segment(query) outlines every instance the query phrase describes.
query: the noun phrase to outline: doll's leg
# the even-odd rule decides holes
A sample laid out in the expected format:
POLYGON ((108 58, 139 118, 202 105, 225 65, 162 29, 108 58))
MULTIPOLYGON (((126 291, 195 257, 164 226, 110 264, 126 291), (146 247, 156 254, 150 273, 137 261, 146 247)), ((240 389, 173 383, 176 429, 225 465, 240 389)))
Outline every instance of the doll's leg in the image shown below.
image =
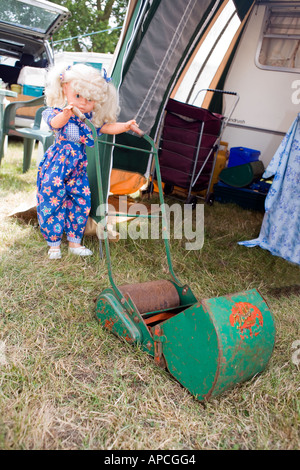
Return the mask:
MULTIPOLYGON (((40 224, 40 229, 42 234, 46 241, 49 248, 48 255, 49 259, 60 259, 61 257, 61 251, 60 247, 61 243, 62 232, 60 230, 60 233, 57 232, 58 226, 50 223, 46 226, 44 221, 41 222, 41 216, 38 217, 40 224)), ((49 218, 48 221, 49 223, 49 218)))
POLYGON ((63 233, 59 234, 53 232, 53 227, 48 228, 45 224, 41 216, 42 215, 38 215, 39 222, 40 224, 40 228, 41 232, 47 243, 49 247, 48 255, 49 259, 60 259, 61 257, 61 251, 60 247, 61 243, 61 238, 62 234, 63 233))
POLYGON ((82 256, 89 256, 93 254, 92 251, 81 245, 81 243, 91 206, 91 200, 88 180, 85 174, 81 178, 77 178, 76 182, 76 186, 70 188, 68 192, 68 197, 66 213, 66 225, 65 230, 67 235, 67 239, 69 243, 69 253, 76 254, 82 256))
POLYGON ((60 191, 55 187, 51 188, 51 182, 49 185, 45 185, 38 188, 37 199, 37 214, 41 232, 49 247, 49 259, 57 259, 61 257, 60 246, 64 228, 64 224, 66 213, 66 204, 64 194, 64 190, 60 191))

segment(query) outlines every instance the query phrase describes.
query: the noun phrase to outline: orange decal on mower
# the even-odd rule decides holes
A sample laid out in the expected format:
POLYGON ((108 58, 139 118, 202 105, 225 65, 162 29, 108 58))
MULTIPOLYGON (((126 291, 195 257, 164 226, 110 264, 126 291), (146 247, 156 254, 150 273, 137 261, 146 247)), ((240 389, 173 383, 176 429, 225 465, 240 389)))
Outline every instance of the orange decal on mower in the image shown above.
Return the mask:
POLYGON ((229 319, 231 326, 237 325, 236 326, 240 333, 241 339, 245 339, 248 335, 249 332, 250 337, 257 336, 260 332, 260 330, 263 325, 263 317, 259 309, 254 305, 250 303, 246 302, 238 302, 232 307, 232 311, 229 317, 229 319))

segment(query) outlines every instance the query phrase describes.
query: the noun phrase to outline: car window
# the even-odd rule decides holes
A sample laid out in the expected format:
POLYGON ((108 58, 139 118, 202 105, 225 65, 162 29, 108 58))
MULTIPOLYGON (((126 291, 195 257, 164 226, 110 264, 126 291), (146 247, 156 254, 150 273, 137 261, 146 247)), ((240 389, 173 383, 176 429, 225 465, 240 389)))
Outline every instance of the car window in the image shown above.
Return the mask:
POLYGON ((54 7, 57 7, 57 12, 51 5, 46 2, 37 4, 37 2, 14 0, 9 0, 9 10, 7 7, 7 0, 0 0, 0 22, 3 26, 8 25, 15 27, 19 27, 39 33, 45 34, 58 19, 62 12, 58 10, 59 6, 54 4, 54 7))

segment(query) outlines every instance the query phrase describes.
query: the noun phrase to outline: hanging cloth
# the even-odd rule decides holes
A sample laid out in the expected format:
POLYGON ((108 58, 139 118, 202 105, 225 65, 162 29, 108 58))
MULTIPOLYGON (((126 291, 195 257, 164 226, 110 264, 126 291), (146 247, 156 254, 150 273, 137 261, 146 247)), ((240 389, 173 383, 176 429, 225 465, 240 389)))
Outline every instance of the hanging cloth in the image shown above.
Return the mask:
POLYGON ((269 178, 274 175, 274 179, 265 201, 265 214, 263 219, 259 237, 249 241, 242 241, 237 243, 249 247, 259 246, 270 251, 274 255, 279 256, 293 263, 300 264, 300 152, 300 112, 281 143, 267 168, 263 174, 263 178, 269 178))

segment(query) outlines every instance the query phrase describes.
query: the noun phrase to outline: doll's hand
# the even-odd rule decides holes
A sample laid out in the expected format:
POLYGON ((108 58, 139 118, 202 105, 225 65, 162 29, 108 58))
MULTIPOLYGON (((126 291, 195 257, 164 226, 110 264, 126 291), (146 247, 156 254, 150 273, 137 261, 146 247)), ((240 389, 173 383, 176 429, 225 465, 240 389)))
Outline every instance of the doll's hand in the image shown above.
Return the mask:
POLYGON ((62 111, 55 116, 51 121, 51 125, 54 129, 58 129, 61 128, 68 122, 72 115, 73 114, 72 110, 72 106, 71 104, 62 109, 62 111))
POLYGON ((124 122, 124 130, 125 132, 130 130, 134 130, 132 128, 133 125, 137 126, 136 121, 134 120, 130 120, 126 122, 124 122))
POLYGON ((141 131, 140 132, 138 125, 135 120, 130 120, 126 122, 107 123, 105 124, 101 127, 101 132, 105 134, 115 135, 123 133, 128 131, 131 130, 136 133, 140 135, 141 135, 145 134, 141 131))
POLYGON ((65 117, 69 120, 70 118, 73 114, 83 121, 85 121, 86 117, 77 107, 72 104, 74 103, 70 103, 70 104, 63 108, 63 110, 65 117))
POLYGON ((144 134, 144 132, 140 129, 138 124, 134 121, 130 126, 130 130, 134 132, 140 136, 141 138, 144 134))
POLYGON ((71 103, 69 104, 63 108, 62 112, 65 118, 69 120, 73 113, 73 104, 71 103))
POLYGON ((127 130, 130 130, 136 133, 141 136, 142 135, 144 134, 143 131, 140 130, 138 125, 135 120, 132 120, 127 122, 131 125, 129 125, 129 129, 127 130))

